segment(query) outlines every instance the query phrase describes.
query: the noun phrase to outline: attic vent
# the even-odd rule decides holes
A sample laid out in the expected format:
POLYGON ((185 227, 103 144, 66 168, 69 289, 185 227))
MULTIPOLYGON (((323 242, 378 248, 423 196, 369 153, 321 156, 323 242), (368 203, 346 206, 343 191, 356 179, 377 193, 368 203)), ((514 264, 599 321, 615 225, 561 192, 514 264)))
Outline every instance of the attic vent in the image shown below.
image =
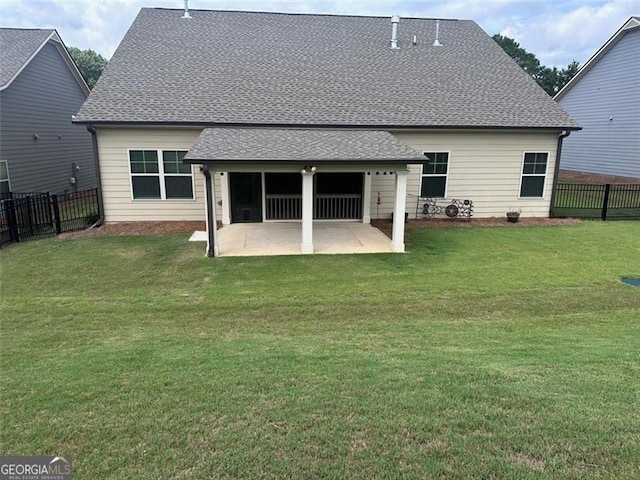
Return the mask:
POLYGON ((439 34, 440 24, 440 20, 436 20, 436 35, 435 40, 433 44, 433 46, 442 46, 442 45, 439 40, 439 34))
POLYGON ((192 18, 189 12, 188 1, 189 0, 184 0, 184 13, 182 17, 182 18, 186 18, 188 19, 192 18))
POLYGON ((397 41, 398 23, 399 25, 400 18, 398 15, 394 15, 391 17, 392 27, 391 49, 399 49, 397 41))

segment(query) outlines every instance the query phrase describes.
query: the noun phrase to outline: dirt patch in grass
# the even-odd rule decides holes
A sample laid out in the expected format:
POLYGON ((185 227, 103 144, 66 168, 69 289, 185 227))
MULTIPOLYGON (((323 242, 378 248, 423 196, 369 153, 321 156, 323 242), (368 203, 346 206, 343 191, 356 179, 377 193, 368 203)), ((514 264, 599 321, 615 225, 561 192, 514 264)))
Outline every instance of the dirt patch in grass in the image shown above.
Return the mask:
POLYGON ((636 178, 616 176, 611 176, 580 172, 565 170, 560 170, 559 177, 559 182, 585 183, 590 184, 604 184, 608 183, 613 184, 631 184, 640 183, 640 178, 636 178))
POLYGON ((530 468, 536 470, 544 470, 546 466, 546 462, 543 460, 532 456, 527 454, 512 454, 511 457, 512 462, 516 465, 522 465, 530 468))

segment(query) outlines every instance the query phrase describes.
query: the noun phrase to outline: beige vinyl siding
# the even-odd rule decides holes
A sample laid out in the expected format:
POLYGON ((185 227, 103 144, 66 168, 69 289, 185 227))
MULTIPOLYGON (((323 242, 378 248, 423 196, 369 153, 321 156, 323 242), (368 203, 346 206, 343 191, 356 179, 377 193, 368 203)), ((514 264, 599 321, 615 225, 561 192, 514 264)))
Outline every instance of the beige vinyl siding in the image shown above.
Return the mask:
MULTIPOLYGON (((196 199, 165 200, 145 199, 133 200, 132 195, 128 153, 129 149, 172 150, 188 150, 202 129, 133 128, 99 127, 97 133, 101 178, 105 215, 105 221, 110 222, 133 221, 180 221, 184 220, 205 221, 204 178, 197 165, 193 165, 194 192, 196 199)), ((220 179, 216 174, 215 179, 216 195, 219 199, 220 179)), ((217 214, 221 216, 221 208, 217 205, 217 214)))
MULTIPOLYGON (((558 131, 433 131, 411 132, 392 132, 400 140, 419 151, 449 152, 447 199, 473 199, 475 217, 502 217, 510 209, 521 209, 523 216, 548 217, 555 164, 558 131), (542 198, 519 198, 524 152, 548 152, 548 161, 544 195, 542 198)), ((204 179, 197 166, 193 166, 194 172, 195 200, 132 200, 128 149, 189 150, 201 129, 155 128, 131 128, 99 127, 98 138, 106 222, 124 221, 205 220, 204 179)), ((395 197, 395 165, 373 166, 360 165, 356 167, 327 168, 332 171, 344 171, 353 170, 371 172, 371 218, 389 218, 393 210, 395 197), (377 205, 378 192, 382 203, 377 205)), ((421 165, 410 165, 407 186, 406 210, 411 218, 416 218, 416 205, 421 185, 421 165)), ((215 173, 216 217, 221 220, 221 190, 220 173, 215 173)), ((252 171, 263 170, 250 167, 252 171)))
MULTIPOLYGON (((502 217, 509 209, 521 209, 522 216, 533 217, 548 217, 549 211, 556 157, 557 141, 559 132, 551 131, 538 132, 534 131, 458 131, 454 132, 393 132, 397 138, 419 151, 440 152, 450 152, 447 191, 447 199, 471 199, 474 205, 474 217, 502 217), (543 198, 519 198, 524 152, 548 152, 547 173, 543 198)), ((419 197, 421 165, 413 165, 408 181, 407 192, 407 209, 411 218, 415 218, 417 197, 419 197)), ((388 218, 393 207, 394 182, 388 182, 372 189, 382 189, 385 194, 380 210, 380 218, 388 218)), ((372 205, 372 216, 376 214, 375 205, 372 205)))
MULTIPOLYGON (((393 168, 386 170, 372 170, 371 193, 371 219, 389 219, 394 209, 396 184, 395 183, 396 178, 393 168), (380 205, 376 202, 380 193, 380 205)), ((420 165, 409 165, 408 169, 410 173, 407 177, 407 194, 406 211, 411 219, 415 217, 416 203, 416 198, 413 192, 419 192, 420 188, 420 165)))

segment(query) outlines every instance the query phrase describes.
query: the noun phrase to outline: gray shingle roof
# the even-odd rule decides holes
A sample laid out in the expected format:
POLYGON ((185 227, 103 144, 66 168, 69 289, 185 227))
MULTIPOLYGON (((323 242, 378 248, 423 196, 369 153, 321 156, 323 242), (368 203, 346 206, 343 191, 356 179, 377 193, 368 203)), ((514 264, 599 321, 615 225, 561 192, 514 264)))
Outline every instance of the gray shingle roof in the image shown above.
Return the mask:
POLYGON ((433 47, 436 20, 402 18, 399 27, 399 50, 390 50, 391 23, 389 18, 323 15, 312 15, 193 10, 191 19, 182 19, 182 10, 142 9, 121 43, 92 93, 76 117, 79 122, 111 122, 225 124, 376 127, 488 127, 545 128, 577 127, 576 123, 473 21, 444 20, 440 22, 440 47, 433 47), (415 34, 418 45, 411 45, 415 34))
POLYGON ((249 128, 221 128, 205 128, 194 143, 185 157, 188 163, 241 161, 245 163, 278 162, 338 162, 342 161, 376 163, 382 162, 393 163, 422 162, 425 158, 421 153, 400 142, 391 134, 385 131, 306 129, 249 128))
POLYGON ((0 86, 3 86, 12 80, 24 65, 55 30, 49 29, 24 29, 0 28, 0 86))

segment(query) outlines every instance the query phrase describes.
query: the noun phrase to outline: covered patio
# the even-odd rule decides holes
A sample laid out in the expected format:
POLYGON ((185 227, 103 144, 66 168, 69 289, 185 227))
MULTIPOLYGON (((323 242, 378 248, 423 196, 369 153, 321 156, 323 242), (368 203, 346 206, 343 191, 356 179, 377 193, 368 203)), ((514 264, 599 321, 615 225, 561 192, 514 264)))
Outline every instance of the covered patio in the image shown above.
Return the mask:
MULTIPOLYGON (((404 252, 404 227, 408 165, 421 162, 424 158, 422 154, 401 142, 388 132, 377 130, 212 127, 204 129, 184 157, 184 163, 200 165, 205 180, 207 239, 207 256, 221 256, 230 251, 245 252, 255 248, 263 254, 355 253, 359 250, 404 252), (313 176, 353 172, 361 175, 361 208, 357 209, 360 222, 331 226, 314 220, 322 218, 320 203, 321 196, 313 176), (394 199, 392 237, 391 241, 379 231, 370 226, 372 197, 371 184, 371 171, 387 172, 394 177, 394 199), (263 222, 270 220, 269 210, 263 206, 270 200, 263 192, 267 173, 289 173, 289 183, 299 181, 299 190, 288 191, 286 209, 300 213, 288 214, 283 218, 300 219, 294 223, 270 229, 263 222), (245 186, 240 210, 247 214, 235 217, 251 223, 244 227, 229 228, 240 224, 231 220, 241 197, 230 195, 229 181, 230 173, 245 186), (217 230, 216 203, 221 204, 223 229, 217 230), (217 196, 213 173, 219 173, 222 177, 221 192, 217 196), (239 177, 244 172, 252 175, 239 177)), ((339 177, 325 177, 337 182, 339 177)), ((340 199, 331 198, 334 203, 340 199)))
MULTIPOLYGON (((267 223, 238 223, 225 226, 217 231, 218 241, 218 257, 245 256, 297 255, 302 253, 300 247, 302 234, 299 223, 290 223, 271 222, 267 223)), ((323 254, 392 253, 390 239, 382 232, 369 224, 364 224, 360 222, 315 222, 313 228, 313 235, 314 253, 323 254)), ((207 241, 207 234, 203 231, 198 231, 191 237, 190 241, 207 241)))

